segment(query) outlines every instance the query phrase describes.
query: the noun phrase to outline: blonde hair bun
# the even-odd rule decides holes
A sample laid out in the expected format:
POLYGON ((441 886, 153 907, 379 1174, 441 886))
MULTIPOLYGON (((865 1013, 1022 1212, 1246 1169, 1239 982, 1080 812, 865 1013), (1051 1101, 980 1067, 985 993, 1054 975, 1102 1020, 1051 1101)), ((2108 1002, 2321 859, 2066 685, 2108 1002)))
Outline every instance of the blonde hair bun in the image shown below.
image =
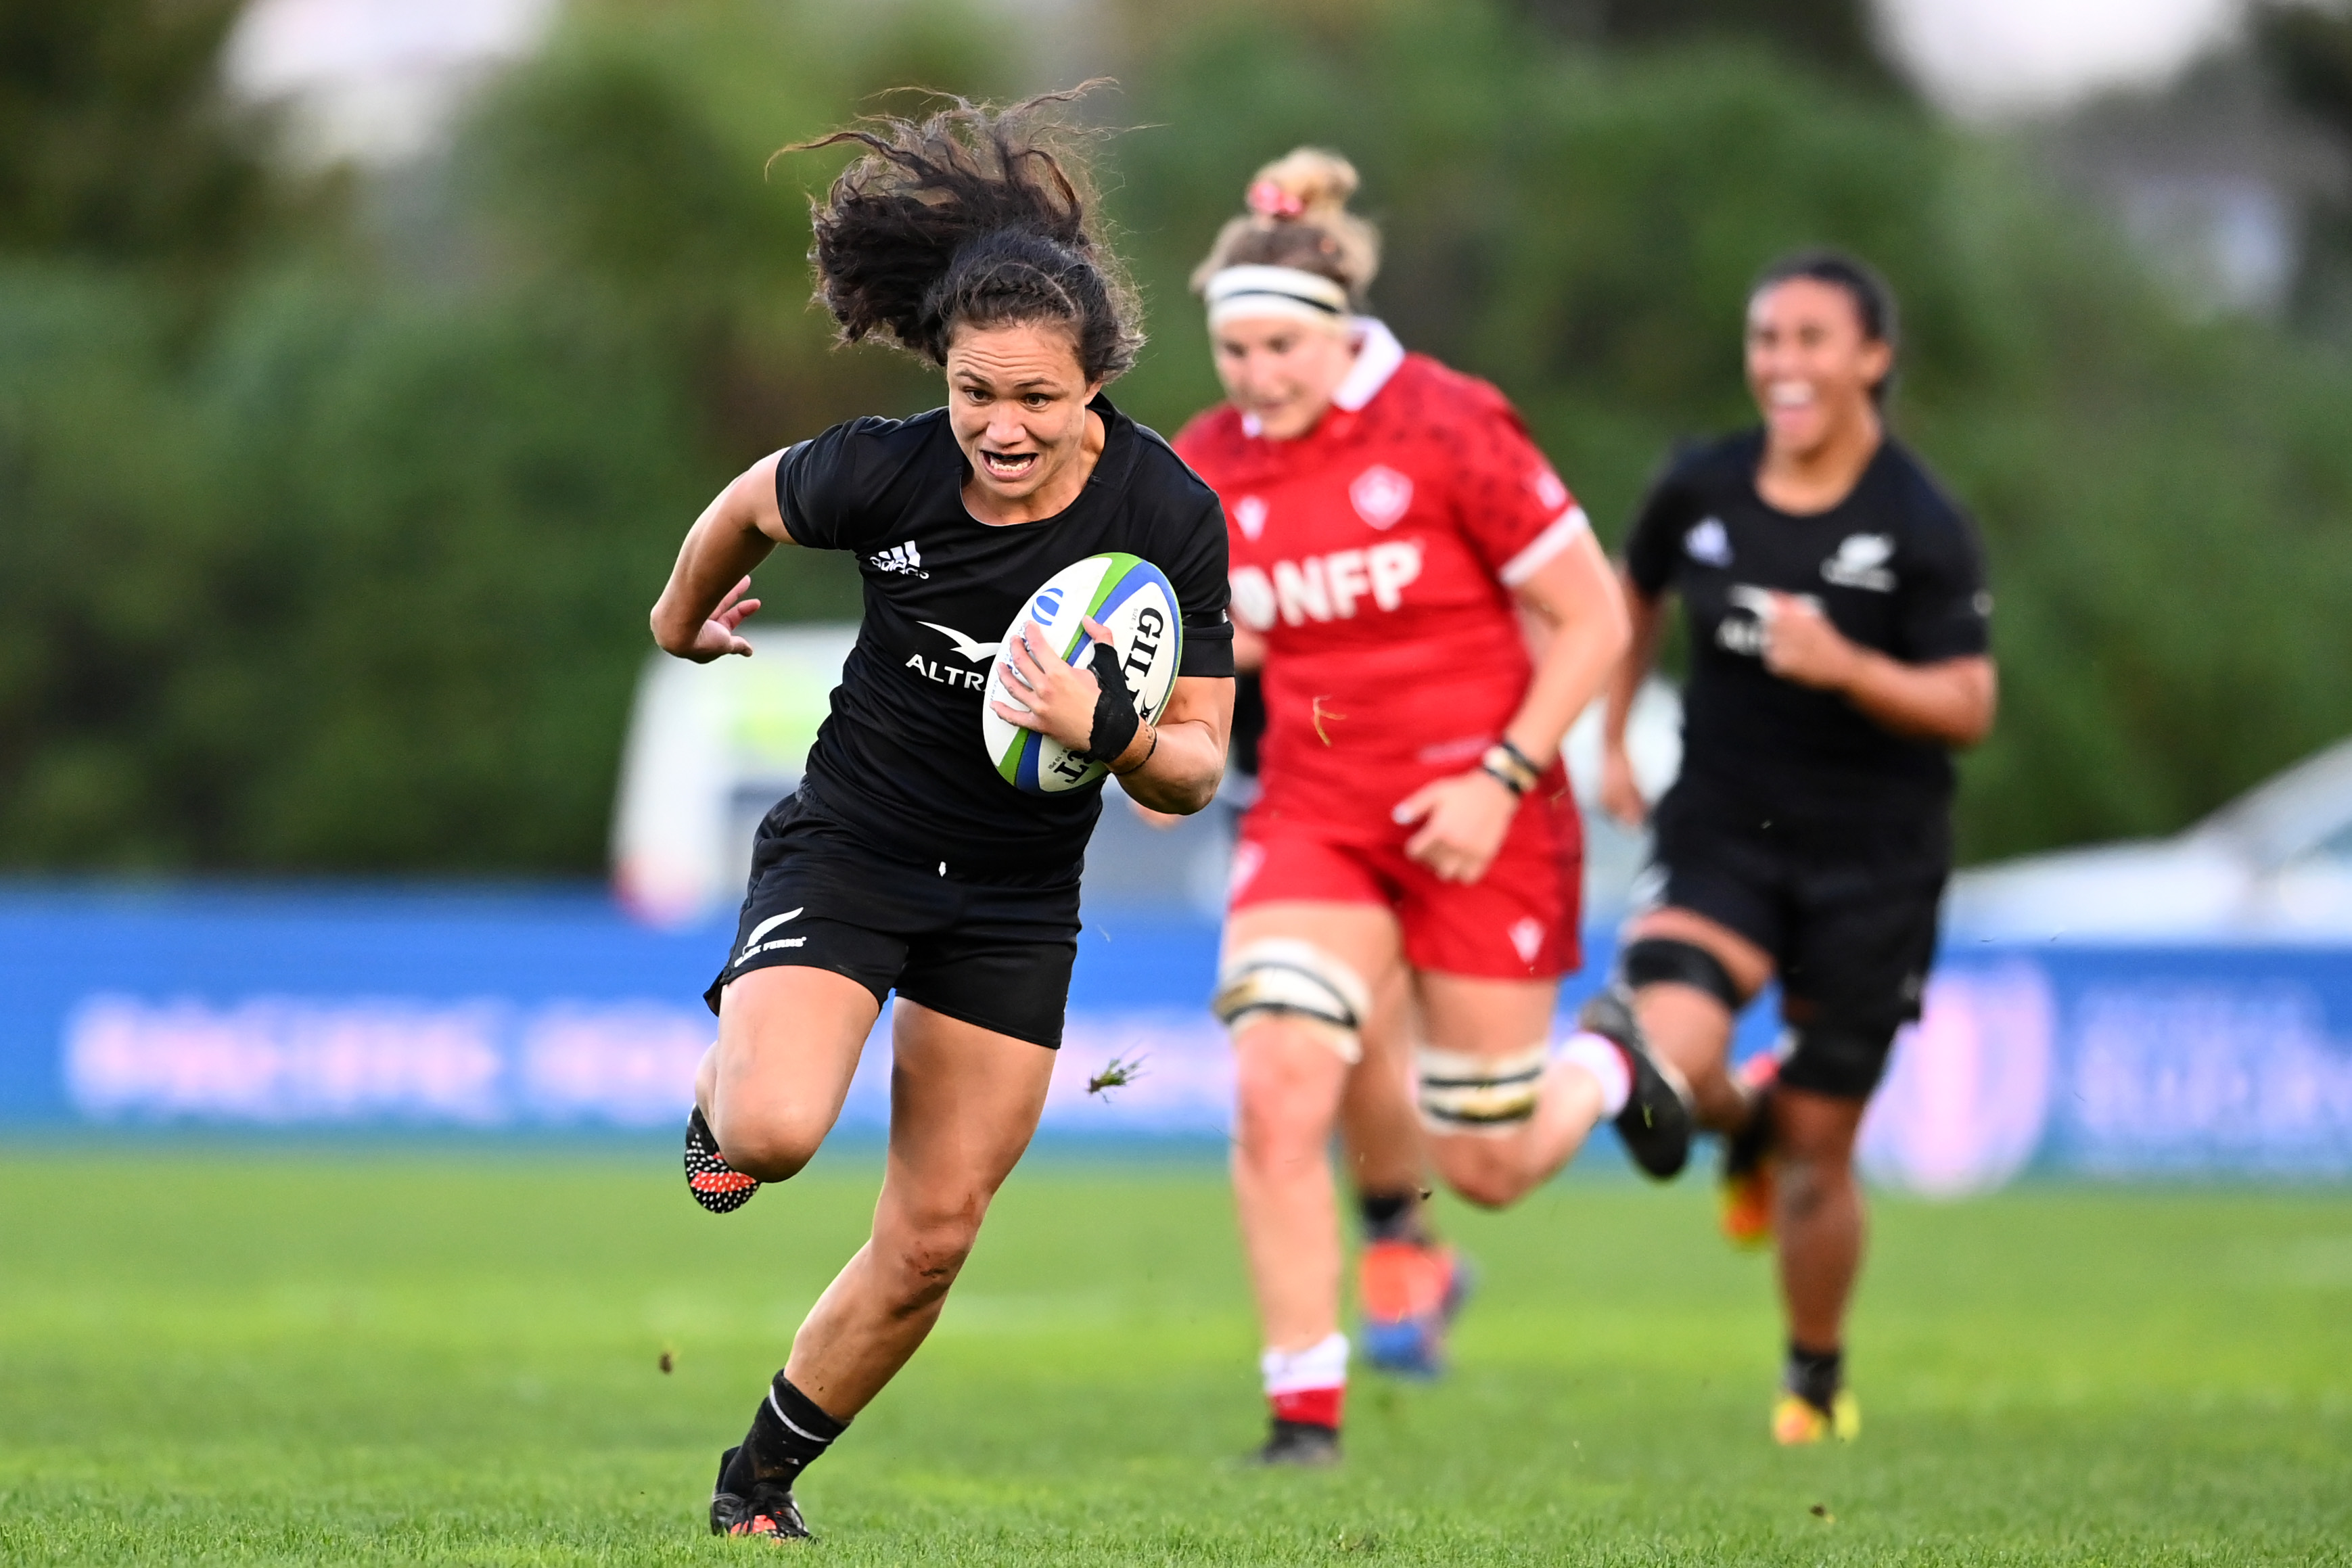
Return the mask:
POLYGON ((1351 161, 1333 151, 1303 145, 1260 168, 1245 190, 1247 215, 1228 220, 1192 278, 1193 290, 1201 292, 1215 271, 1235 265, 1273 265, 1309 271, 1340 284, 1359 309, 1380 267, 1381 239, 1377 226, 1347 208, 1361 181, 1351 161))
POLYGON ((1347 203, 1361 184, 1356 167, 1342 155, 1322 149, 1301 146, 1256 172, 1247 191, 1247 205, 1263 217, 1298 218, 1319 222, 1345 213, 1347 203))

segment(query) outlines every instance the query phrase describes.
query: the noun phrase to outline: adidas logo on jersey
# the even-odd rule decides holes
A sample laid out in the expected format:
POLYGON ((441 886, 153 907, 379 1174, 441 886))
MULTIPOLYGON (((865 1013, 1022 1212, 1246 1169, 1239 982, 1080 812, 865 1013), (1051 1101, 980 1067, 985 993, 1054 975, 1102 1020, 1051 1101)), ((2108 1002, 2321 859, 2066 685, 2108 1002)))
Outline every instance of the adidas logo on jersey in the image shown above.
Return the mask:
POLYGON ((1234 613, 1253 629, 1266 630, 1278 616, 1291 625, 1353 617, 1367 596, 1381 611, 1394 611, 1402 604, 1402 589, 1419 577, 1423 567, 1419 544, 1400 540, 1361 550, 1345 550, 1297 563, 1277 562, 1269 573, 1249 564, 1232 573, 1234 613))
POLYGON ((1720 519, 1709 516, 1688 531, 1685 539, 1685 552, 1692 558, 1703 563, 1717 567, 1727 567, 1732 563, 1733 554, 1726 528, 1720 519))
POLYGON ((929 573, 923 569, 917 544, 910 540, 869 557, 869 563, 877 570, 885 573, 899 573, 928 580, 929 573))

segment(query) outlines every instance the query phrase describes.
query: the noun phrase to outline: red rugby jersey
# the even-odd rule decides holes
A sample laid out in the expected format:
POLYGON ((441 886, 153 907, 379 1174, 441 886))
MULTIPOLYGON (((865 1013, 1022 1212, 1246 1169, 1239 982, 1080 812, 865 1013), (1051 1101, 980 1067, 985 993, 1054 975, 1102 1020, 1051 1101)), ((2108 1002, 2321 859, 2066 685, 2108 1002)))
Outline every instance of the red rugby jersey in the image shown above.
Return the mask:
POLYGON ((1387 812, 1421 783, 1473 766, 1518 708, 1531 678, 1530 659, 1509 594, 1587 529, 1586 518, 1497 388, 1401 348, 1384 326, 1368 321, 1357 364, 1316 429, 1296 440, 1266 440, 1229 404, 1197 416, 1176 438, 1177 452, 1219 492, 1228 522, 1234 618, 1267 637, 1264 685, 1269 719, 1261 753, 1262 806, 1271 816, 1312 812, 1374 838, 1394 834, 1387 812))

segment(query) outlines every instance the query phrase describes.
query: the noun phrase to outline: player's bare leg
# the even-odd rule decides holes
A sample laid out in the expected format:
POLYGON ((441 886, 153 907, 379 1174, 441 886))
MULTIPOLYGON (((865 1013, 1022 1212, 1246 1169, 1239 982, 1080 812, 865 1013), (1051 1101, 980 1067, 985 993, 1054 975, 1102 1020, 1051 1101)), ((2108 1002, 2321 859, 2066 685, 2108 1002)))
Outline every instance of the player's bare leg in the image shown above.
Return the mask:
POLYGON ((719 1040, 707 1051, 698 1069, 695 1103, 687 1127, 685 1168, 689 1190, 699 1204, 715 1213, 729 1213, 750 1200, 762 1182, 788 1180, 806 1164, 836 1120, 880 1005, 859 982, 828 971, 795 966, 754 969, 730 983, 721 994, 719 1040))
POLYGON ((822 969, 786 966, 755 969, 730 984, 720 997, 719 1037, 698 1072, 697 1098, 730 1165, 764 1182, 786 1180, 806 1165, 838 1115, 880 1005, 870 990, 856 980, 822 969))
POLYGON ((1865 1230, 1864 1205, 1853 1166, 1853 1150, 1866 1103, 1783 1087, 1775 1090, 1771 1103, 1777 1167, 1776 1216, 1781 1287, 1792 1338, 1804 1344, 1833 1347, 1842 1342, 1843 1320, 1860 1263, 1865 1230))
POLYGON ((1360 1194, 1412 1194, 1416 1205, 1424 1183, 1426 1155, 1421 1124, 1412 1100, 1412 990, 1405 971, 1393 963, 1373 988, 1373 1007, 1360 1036, 1363 1059, 1348 1077, 1339 1110, 1343 1157, 1353 1184, 1360 1194))
POLYGON ((1758 1113, 1766 1097, 1755 1069, 1769 1074, 1775 1061, 1761 1058, 1738 1076, 1729 1069, 1730 1044, 1738 1009, 1771 978, 1774 964, 1764 949, 1720 922, 1671 905, 1642 915, 1628 927, 1622 967, 1633 989, 1635 1011, 1654 1051, 1685 1075, 1701 1126, 1722 1134, 1726 1143, 1719 1178, 1721 1226, 1727 1238, 1743 1247, 1760 1247, 1771 1235, 1770 1121, 1758 1113))
POLYGON ((1427 1131, 1433 1161, 1450 1186, 1471 1203, 1492 1207, 1506 1205, 1548 1178, 1574 1156, 1603 1112, 1605 1089, 1590 1072, 1570 1062, 1547 1059, 1559 987, 1552 981, 1509 981, 1423 973, 1417 984, 1428 1047, 1454 1057, 1499 1061, 1525 1058, 1535 1064, 1532 1110, 1521 1120, 1475 1131, 1427 1131))
POLYGON ((1349 1076, 1340 1108, 1341 1155, 1355 1185, 1361 1232, 1356 1297, 1362 1351, 1374 1368, 1401 1375, 1427 1378, 1444 1372, 1446 1336, 1470 1289, 1469 1266, 1437 1236, 1426 1212, 1427 1154, 1414 1097, 1412 997, 1407 973, 1400 965, 1375 986, 1372 1008, 1360 1035, 1363 1059, 1349 1076))
POLYGON ((1300 901, 1251 906, 1230 916, 1224 942, 1228 958, 1274 943, 1296 943, 1307 965, 1330 965, 1339 990, 1354 992, 1357 1026, 1342 1028, 1292 1010, 1265 1007, 1235 1016, 1236 1114, 1232 1164, 1237 1207, 1265 1348, 1262 1368, 1275 1424, 1265 1457, 1323 1462, 1336 1457, 1348 1347, 1339 1326, 1342 1247, 1329 1145, 1360 1047, 1357 1029, 1370 1004, 1362 976, 1386 974, 1397 963, 1399 941, 1394 917, 1384 908, 1367 904, 1300 901))
POLYGON ((1053 1051, 901 1001, 896 1004, 889 1150, 871 1238, 829 1286, 797 1332, 785 1371, 793 1382, 835 1416, 845 1421, 866 1405, 910 1357, 932 1328, 994 1195, 1034 1134, 1055 1058, 1053 1051))
POLYGON ((1859 1413, 1843 1386, 1843 1329, 1864 1249, 1866 1210, 1853 1167, 1853 1149, 1866 1103, 1781 1086, 1775 1089, 1767 1107, 1772 1124, 1774 1214, 1780 1283, 1790 1331, 1790 1386, 1775 1415, 1774 1433, 1783 1443, 1814 1441, 1827 1436, 1851 1437, 1858 1428, 1859 1413))
MULTIPOLYGON (((989 1204, 1034 1134, 1051 1076, 1053 1051, 961 1022, 901 999, 896 1010, 889 1149, 871 1237, 830 1284, 796 1334, 788 1362, 773 1381, 743 1442, 723 1455, 710 1510, 713 1531, 790 1536, 806 1534, 791 1489, 803 1468, 820 1456, 915 1352, 930 1330, 976 1238, 989 1204)), ((718 1105, 725 1115, 730 1081, 722 1054, 718 1105)), ((779 1148, 775 1157, 788 1163, 797 1151, 779 1148)))
MULTIPOLYGON (((1635 980, 1635 1010, 1653 1050, 1685 1078, 1699 1124, 1714 1131, 1731 1133, 1747 1124, 1752 1098, 1728 1071, 1728 1055, 1737 1014, 1727 999, 1702 986, 1672 980, 1645 983, 1635 980)), ((1774 969, 1769 952, 1723 924, 1686 910, 1670 907, 1646 912, 1631 923, 1623 937, 1627 946, 1646 942, 1687 943, 1710 956, 1727 976, 1738 997, 1752 997, 1769 981, 1774 969)))

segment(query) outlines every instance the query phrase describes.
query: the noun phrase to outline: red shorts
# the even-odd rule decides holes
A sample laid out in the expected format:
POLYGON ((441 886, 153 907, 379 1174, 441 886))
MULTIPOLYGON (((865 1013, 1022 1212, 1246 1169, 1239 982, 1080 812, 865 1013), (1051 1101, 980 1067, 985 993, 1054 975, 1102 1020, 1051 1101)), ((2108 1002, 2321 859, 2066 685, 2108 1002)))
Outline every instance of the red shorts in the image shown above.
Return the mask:
POLYGON ((1403 853, 1409 832, 1401 828, 1373 843, 1340 834, 1309 817, 1253 811, 1243 826, 1233 868, 1230 910, 1283 901, 1364 902, 1390 908, 1400 921, 1405 960, 1417 970, 1479 978, 1557 979, 1580 965, 1581 832, 1573 796, 1561 788, 1529 798, 1516 815, 1503 846, 1481 880, 1471 884, 1446 882, 1403 853))

